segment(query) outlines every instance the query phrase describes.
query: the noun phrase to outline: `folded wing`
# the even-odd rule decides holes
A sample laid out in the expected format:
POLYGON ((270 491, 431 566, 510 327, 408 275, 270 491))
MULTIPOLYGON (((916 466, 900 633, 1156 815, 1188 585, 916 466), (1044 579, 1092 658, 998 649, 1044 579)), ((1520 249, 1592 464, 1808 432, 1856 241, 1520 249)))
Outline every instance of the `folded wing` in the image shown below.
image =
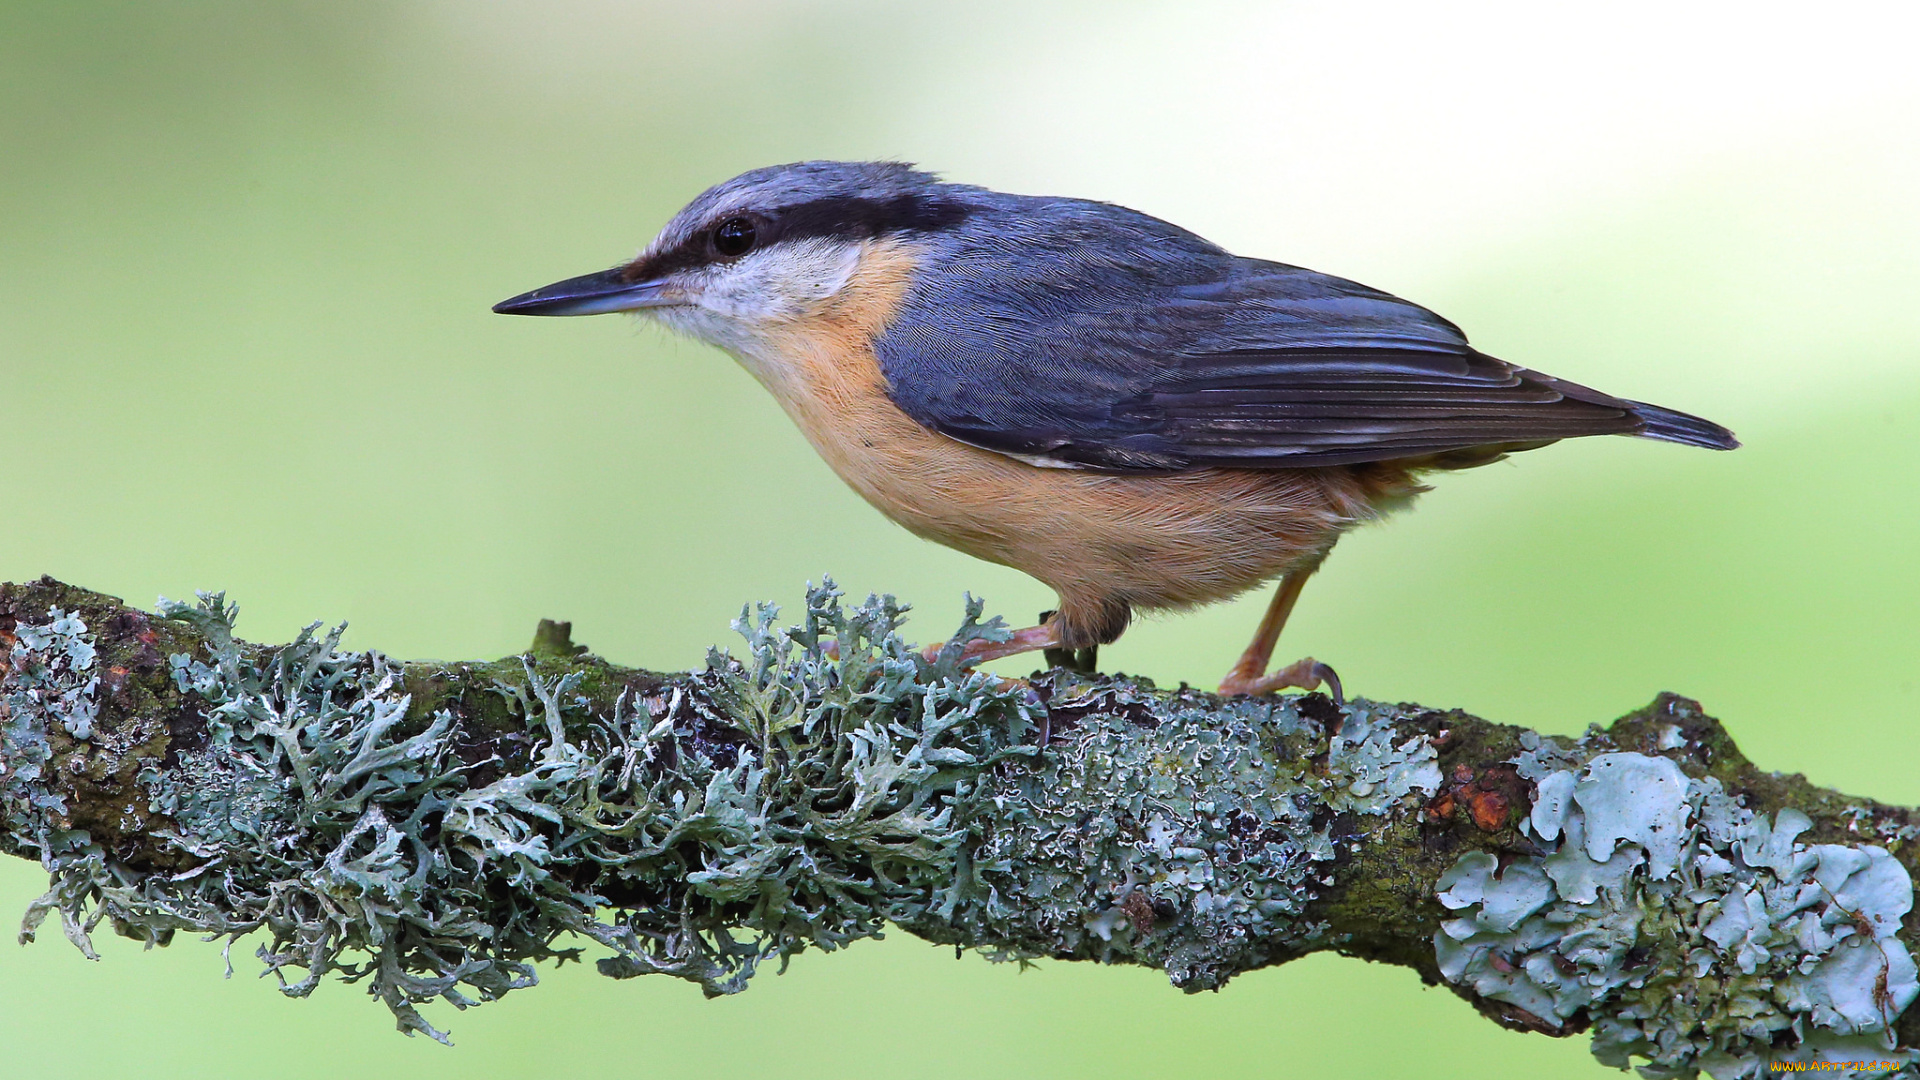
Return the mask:
POLYGON ((1352 282, 1285 265, 1237 258, 1154 219, 1121 223, 1132 230, 1127 247, 1064 243, 970 253, 965 273, 934 274, 911 294, 899 320, 878 346, 895 403, 922 423, 955 439, 1041 464, 1122 472, 1172 472, 1215 467, 1282 468, 1454 455, 1462 464, 1579 435, 1630 434, 1714 448, 1737 446, 1730 431, 1697 417, 1618 398, 1480 354, 1451 323, 1417 305, 1352 282))

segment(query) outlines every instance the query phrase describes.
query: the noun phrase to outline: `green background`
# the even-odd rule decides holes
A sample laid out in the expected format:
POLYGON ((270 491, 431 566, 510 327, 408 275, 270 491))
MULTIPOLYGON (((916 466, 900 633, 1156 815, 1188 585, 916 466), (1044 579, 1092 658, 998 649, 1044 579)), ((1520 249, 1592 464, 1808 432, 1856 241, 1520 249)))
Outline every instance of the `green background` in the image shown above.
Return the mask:
MULTIPOLYGON (((1235 249, 1351 276, 1441 309, 1494 355, 1728 423, 1749 445, 1729 455, 1613 438, 1568 444, 1439 482, 1418 511, 1348 538, 1303 600, 1281 652, 1329 659, 1360 695, 1441 704, 1568 734, 1674 689, 1702 699, 1758 762, 1879 799, 1916 804, 1920 404, 1920 90, 1912 15, 1891 4, 1761 24, 1746 6, 1040 4, 328 4, 0 4, 0 580, 51 574, 137 602, 226 588, 250 638, 281 641, 311 619, 350 620, 349 643, 415 658, 506 655, 550 615, 611 659, 662 668, 695 666, 745 600, 795 602, 809 577, 913 600, 921 635, 949 631, 968 589, 1017 622, 1050 604, 1035 582, 910 538, 843 489, 754 382, 721 354, 624 319, 510 320, 487 313, 494 300, 625 258, 697 190, 748 167, 808 157, 900 157, 991 187, 1105 197, 1181 222, 1235 249)), ((1576 1040, 1506 1034, 1407 972, 1320 956, 1187 998, 1150 970, 961 961, 905 935, 801 960, 727 1001, 663 979, 612 983, 575 966, 473 1013, 431 1008, 457 1048, 396 1036, 382 1007, 337 982, 295 1002, 254 981, 249 943, 224 982, 217 946, 188 941, 148 955, 116 940, 90 965, 55 933, 31 948, 0 947, 0 1052, 7 1075, 336 1077, 348 1070, 443 1076, 849 1075, 907 1068, 923 1076, 1605 1075, 1576 1040)), ((1210 686, 1239 649, 1261 600, 1136 625, 1103 666, 1210 686)), ((0 910, 21 911, 43 882, 32 864, 0 864, 0 910)))

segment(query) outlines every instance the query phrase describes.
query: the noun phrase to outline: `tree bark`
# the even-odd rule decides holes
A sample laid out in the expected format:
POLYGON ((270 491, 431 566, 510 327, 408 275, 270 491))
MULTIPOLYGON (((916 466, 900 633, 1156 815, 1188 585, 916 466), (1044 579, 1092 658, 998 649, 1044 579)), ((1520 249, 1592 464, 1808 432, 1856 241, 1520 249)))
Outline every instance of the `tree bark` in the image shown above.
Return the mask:
POLYGON ((51 915, 84 953, 97 924, 161 945, 177 930, 234 938, 262 931, 259 956, 289 994, 307 994, 329 971, 366 982, 406 1029, 444 1038, 415 1008, 437 998, 462 1007, 534 984, 537 961, 593 951, 605 975, 676 974, 715 994, 742 990, 760 962, 879 935, 889 922, 921 937, 1010 959, 1045 957, 1156 965, 1184 990, 1218 989, 1235 974, 1322 950, 1409 967, 1503 1025, 1563 1036, 1591 1029, 1598 1058, 1660 1076, 1760 1076, 1775 1062, 1861 1062, 1871 1071, 1911 1070, 1920 1023, 1904 1011, 1915 996, 1912 813, 1756 769, 1698 704, 1671 694, 1578 740, 1556 740, 1454 711, 1309 695, 1247 700, 1057 669, 1017 682, 960 669, 957 644, 1006 632, 973 603, 953 645, 929 663, 897 633, 902 611, 889 597, 845 607, 830 586, 811 591, 803 623, 782 631, 767 608, 738 620, 745 647, 691 674, 617 667, 573 644, 565 624, 543 623, 528 654, 484 663, 406 663, 343 649, 316 625, 286 646, 240 642, 221 597, 147 613, 47 578, 0 589, 0 845, 49 869, 50 889, 27 913, 23 937, 51 915))

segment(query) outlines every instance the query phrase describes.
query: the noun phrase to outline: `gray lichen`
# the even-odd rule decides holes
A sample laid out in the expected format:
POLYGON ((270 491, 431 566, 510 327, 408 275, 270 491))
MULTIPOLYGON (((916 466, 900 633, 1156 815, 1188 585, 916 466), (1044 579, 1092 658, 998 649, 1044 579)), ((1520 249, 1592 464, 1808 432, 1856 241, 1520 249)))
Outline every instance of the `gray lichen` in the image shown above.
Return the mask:
POLYGON ((962 645, 1007 632, 971 601, 956 640, 931 662, 898 633, 905 610, 886 597, 844 608, 831 586, 810 590, 801 626, 778 629, 770 607, 740 617, 744 648, 691 675, 618 668, 572 644, 564 626, 544 626, 529 654, 494 662, 402 664, 310 628, 285 647, 234 639, 234 609, 217 596, 148 615, 49 579, 0 591, 0 850, 40 859, 52 878, 23 930, 53 915, 84 952, 99 924, 155 945, 179 931, 263 941, 257 955, 290 995, 308 994, 330 973, 361 984, 392 1008, 403 1030, 441 1037, 417 1009, 435 998, 462 1007, 534 984, 538 962, 595 953, 605 975, 675 974, 716 995, 741 990, 763 962, 880 935, 888 924, 1005 960, 1044 957, 1155 965, 1186 991, 1218 988, 1237 973, 1325 949, 1413 967, 1507 1025, 1565 1035, 1591 1026, 1600 1059, 1662 1075, 1750 1076, 1765 1061, 1909 1060, 1920 1025, 1902 1013, 1920 990, 1908 946, 1916 815, 1754 769, 1715 721, 1673 696, 1568 746, 1457 712, 1303 696, 1246 700, 1059 670, 1012 682, 958 668, 962 645))
MULTIPOLYGON (((78 741, 90 738, 97 709, 96 653, 84 621, 71 613, 53 607, 45 624, 16 626, 5 665, 0 667, 0 784, 0 808, 11 849, 40 851, 49 869, 85 855, 91 844, 85 831, 60 828, 53 822, 67 807, 50 782, 54 753, 50 735, 57 728, 78 741)), ((67 937, 89 957, 94 955, 85 935, 89 926, 63 911, 63 924, 67 937)), ((27 919, 37 925, 47 908, 37 903, 27 919)))
POLYGON ((1873 1062, 1878 1073, 1913 1063, 1915 1052, 1897 1047, 1893 1022, 1920 992, 1913 957, 1895 934, 1913 903, 1913 884, 1906 869, 1881 846, 1800 843, 1811 820, 1792 808, 1769 817, 1741 807, 1713 777, 1690 778, 1669 758, 1628 752, 1572 753, 1549 743, 1537 743, 1514 760, 1537 793, 1522 830, 1542 854, 1501 861, 1485 850, 1464 854, 1438 882, 1438 900, 1459 913, 1433 939, 1443 977, 1554 1023, 1591 1018, 1596 1058, 1620 1067, 1637 1058, 1648 1077, 1690 1076, 1703 1069, 1719 1080, 1761 1076, 1770 1063, 1873 1062))
MULTIPOLYGON (((408 1029, 441 1037, 415 1007, 437 997, 463 1007, 534 983, 533 962, 573 954, 558 939, 572 933, 608 948, 598 967, 608 975, 677 974, 716 994, 740 990, 760 961, 879 935, 889 921, 941 940, 991 942, 998 957, 1080 956, 1157 965, 1188 990, 1217 987, 1233 974, 1308 950, 1323 929, 1301 919, 1328 884, 1336 851, 1327 808, 1344 816, 1348 844, 1365 837, 1364 821, 1411 809, 1440 782, 1433 748, 1362 704, 1346 714, 1331 738, 1291 702, 1238 702, 1221 725, 1201 694, 1152 703, 1135 685, 1092 680, 1044 684, 1051 709, 1029 688, 956 668, 960 645, 1006 631, 972 603, 954 645, 932 664, 897 633, 903 609, 887 598, 844 610, 831 586, 810 591, 803 625, 778 630, 771 607, 735 622, 747 643, 739 661, 714 653, 707 674, 593 715, 572 674, 546 678, 529 665, 491 688, 515 726, 482 756, 461 752, 476 734, 448 707, 414 717, 403 670, 380 653, 346 651, 314 625, 282 649, 245 648, 231 636, 235 610, 217 596, 160 610, 203 636, 205 654, 169 657, 173 686, 203 709, 205 738, 146 768, 139 779, 161 838, 190 868, 172 875, 132 874, 85 834, 21 842, 40 851, 55 883, 29 914, 26 930, 56 912, 80 948, 103 917, 123 933, 159 944, 179 929, 233 938, 264 929, 259 956, 289 995, 308 994, 329 971, 366 983, 408 1029), (1042 749, 1035 740, 1043 716, 1076 717, 1081 730, 1042 749)), ((93 675, 84 625, 56 611, 48 624, 21 624, 10 692, 35 699, 9 715, 57 723, 82 739, 93 675)), ((25 728, 8 753, 31 771, 36 737, 25 728)))
MULTIPOLYGON (((91 659, 82 624, 55 611, 49 624, 17 626, 9 698, 7 808, 18 850, 38 850, 55 882, 28 914, 24 935, 56 911, 79 948, 104 917, 123 933, 161 944, 177 929, 230 937, 266 930, 259 956, 291 995, 306 995, 329 971, 368 985, 409 1030, 442 1037, 414 1007, 437 997, 462 1007, 535 983, 533 961, 575 954, 555 943, 572 933, 609 949, 599 968, 608 975, 677 974, 716 994, 740 990, 759 962, 814 947, 835 948, 952 901, 964 803, 976 777, 1007 755, 1032 754, 1030 702, 990 677, 923 661, 895 633, 901 609, 886 599, 843 613, 831 588, 812 591, 805 625, 777 631, 770 607, 736 624, 749 640, 744 664, 716 655, 705 687, 727 710, 693 709, 684 689, 639 702, 624 694, 609 717, 586 715, 572 674, 548 679, 524 665, 524 680, 494 686, 519 726, 483 757, 462 756, 462 727, 448 708, 410 726, 401 670, 381 654, 344 651, 315 625, 283 649, 247 650, 231 637, 234 610, 215 595, 194 606, 162 602, 161 617, 191 623, 208 641, 207 655, 170 657, 176 687, 204 704, 206 743, 142 774, 151 811, 174 823, 164 838, 194 863, 187 873, 132 875, 89 838, 22 831, 48 796, 32 782, 45 761, 45 724, 56 720, 82 738, 91 659)), ((1005 632, 970 618, 961 638, 1005 632)))
POLYGON ((1336 848, 1328 809, 1354 814, 1347 843, 1360 842, 1391 807, 1409 812, 1441 781, 1433 748, 1422 738, 1392 741, 1392 730, 1363 702, 1350 711, 1332 741, 1289 700, 1234 703, 1223 710, 1209 695, 1181 694, 1150 710, 1136 688, 1055 673, 1050 684, 1054 714, 1076 717, 1072 739, 1053 746, 1032 768, 992 773, 980 794, 994 809, 971 849, 961 904, 939 911, 943 924, 914 928, 929 937, 1014 942, 1007 954, 1143 963, 1165 969, 1175 985, 1191 991, 1217 988, 1234 974, 1306 952, 1321 939, 1322 926, 1301 923, 1309 905, 1332 884, 1336 848))

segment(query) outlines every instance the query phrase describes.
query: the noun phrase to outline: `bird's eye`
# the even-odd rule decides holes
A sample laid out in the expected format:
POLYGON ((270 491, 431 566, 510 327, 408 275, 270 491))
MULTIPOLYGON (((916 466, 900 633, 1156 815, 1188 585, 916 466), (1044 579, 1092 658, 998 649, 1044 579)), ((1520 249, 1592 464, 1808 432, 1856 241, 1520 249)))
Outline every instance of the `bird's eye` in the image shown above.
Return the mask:
POLYGON ((745 217, 734 217, 721 222, 713 231, 713 245, 722 256, 735 257, 745 254, 754 245, 756 229, 753 222, 745 217))

